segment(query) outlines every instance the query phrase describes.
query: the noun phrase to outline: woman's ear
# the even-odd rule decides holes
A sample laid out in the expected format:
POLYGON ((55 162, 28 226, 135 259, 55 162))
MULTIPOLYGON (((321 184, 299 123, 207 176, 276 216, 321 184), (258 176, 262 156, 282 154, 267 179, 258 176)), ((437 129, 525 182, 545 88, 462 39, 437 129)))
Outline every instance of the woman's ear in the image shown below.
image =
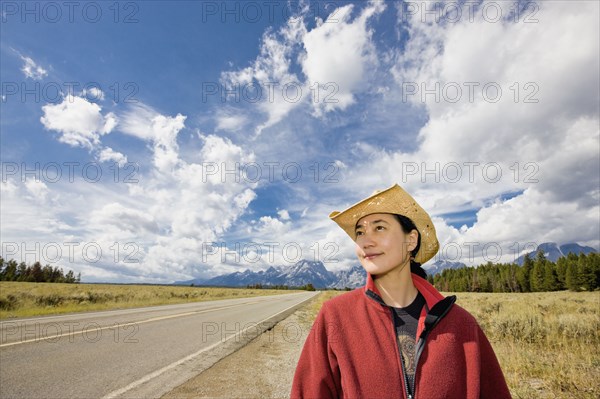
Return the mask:
POLYGON ((409 233, 407 235, 407 241, 406 239, 407 245, 407 249, 409 252, 415 249, 417 245, 418 241, 418 232, 415 228, 409 233))

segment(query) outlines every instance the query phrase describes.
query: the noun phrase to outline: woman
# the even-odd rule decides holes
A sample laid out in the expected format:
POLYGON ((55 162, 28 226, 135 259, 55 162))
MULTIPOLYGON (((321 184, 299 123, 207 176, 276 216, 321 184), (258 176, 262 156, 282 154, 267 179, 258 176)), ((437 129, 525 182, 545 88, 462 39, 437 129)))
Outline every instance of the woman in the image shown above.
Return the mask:
POLYGON ((291 398, 422 398, 426 399, 449 398, 510 398, 510 394, 500 367, 490 343, 472 315, 455 303, 456 296, 444 297, 425 279, 426 275, 420 265, 433 257, 439 248, 434 226, 429 216, 413 198, 397 184, 361 201, 342 212, 333 212, 330 216, 356 243, 356 253, 367 274, 366 287, 336 297, 324 303, 305 343, 295 373, 291 394, 291 398))

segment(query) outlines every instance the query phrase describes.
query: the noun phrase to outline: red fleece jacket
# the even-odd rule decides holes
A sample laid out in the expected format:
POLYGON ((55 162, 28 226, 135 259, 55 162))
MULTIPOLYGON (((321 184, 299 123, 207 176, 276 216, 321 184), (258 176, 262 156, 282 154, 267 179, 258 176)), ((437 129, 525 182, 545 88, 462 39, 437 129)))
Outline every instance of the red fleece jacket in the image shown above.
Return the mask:
MULTIPOLYGON (((368 399, 403 398, 407 397, 392 313, 393 309, 384 304, 370 274, 365 287, 336 297, 324 303, 307 338, 296 369, 290 398, 361 398, 368 399)), ((472 315, 455 303, 455 296, 445 298, 426 280, 413 274, 413 282, 426 300, 418 325, 416 346, 417 358, 414 398, 432 399, 445 398, 491 398, 498 399, 511 397, 498 361, 488 340, 472 315)))

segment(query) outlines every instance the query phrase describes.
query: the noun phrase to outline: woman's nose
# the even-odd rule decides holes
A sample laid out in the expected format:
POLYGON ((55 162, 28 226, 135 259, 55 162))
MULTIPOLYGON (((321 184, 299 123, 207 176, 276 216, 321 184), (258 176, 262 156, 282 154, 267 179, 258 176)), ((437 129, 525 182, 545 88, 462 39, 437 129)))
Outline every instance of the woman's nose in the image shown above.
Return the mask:
POLYGON ((371 235, 364 233, 360 238, 359 244, 361 247, 362 248, 372 247, 375 243, 371 235))

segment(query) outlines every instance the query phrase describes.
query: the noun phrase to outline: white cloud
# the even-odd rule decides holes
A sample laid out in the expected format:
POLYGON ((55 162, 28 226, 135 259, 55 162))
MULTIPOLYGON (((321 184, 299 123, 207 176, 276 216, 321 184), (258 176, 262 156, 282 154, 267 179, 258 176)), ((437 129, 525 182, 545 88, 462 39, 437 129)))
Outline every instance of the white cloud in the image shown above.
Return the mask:
POLYGON ((155 133, 152 127, 152 120, 159 113, 151 107, 142 103, 137 103, 131 106, 128 110, 122 113, 119 128, 120 131, 146 141, 151 141, 155 139, 155 133))
POLYGON ((217 125, 216 130, 229 131, 238 131, 247 123, 247 119, 244 115, 236 114, 222 113, 217 116, 217 125))
MULTIPOLYGON (((235 71, 222 72, 221 82, 226 89, 237 93, 242 102, 247 103, 261 111, 267 117, 267 121, 261 121, 256 129, 257 133, 280 122, 289 114, 303 105, 309 105, 317 116, 333 110, 343 110, 354 103, 354 93, 365 89, 368 78, 366 71, 378 63, 375 48, 371 41, 371 32, 368 26, 369 20, 385 10, 385 4, 380 1, 372 1, 361 11, 360 15, 351 20, 352 5, 344 6, 331 11, 332 20, 319 21, 318 26, 308 32, 304 19, 308 12, 308 6, 301 10, 301 14, 293 17, 277 32, 267 31, 263 36, 259 55, 251 66, 235 71), (292 72, 296 63, 300 64, 304 77, 292 72)), ((220 130, 231 124, 238 128, 240 121, 219 115, 217 122, 220 130)))
POLYGON ((83 98, 70 95, 66 95, 61 104, 47 104, 42 107, 44 115, 39 119, 46 129, 60 132, 59 141, 70 145, 74 147, 81 147, 93 149, 100 144, 100 136, 110 133, 118 123, 116 115, 111 112, 104 115, 102 113, 102 108, 98 105, 90 102, 83 98))
POLYGON ((282 220, 287 221, 285 220, 290 220, 290 216, 288 211, 284 209, 285 210, 280 210, 277 212, 279 216, 281 219, 282 220))
POLYGON ((119 152, 115 151, 111 147, 106 147, 99 151, 98 158, 99 162, 108 162, 112 161, 116 163, 122 168, 127 162, 127 156, 119 152))
POLYGON ((426 107, 430 120, 419 134, 423 141, 420 150, 421 158, 459 160, 473 158, 472 144, 478 143, 477 157, 498 161, 518 160, 539 161, 549 155, 543 148, 562 141, 563 131, 583 115, 597 117, 597 88, 600 83, 596 70, 600 67, 597 49, 600 44, 598 26, 593 16, 599 5, 589 2, 572 3, 551 2, 544 5, 538 15, 539 23, 510 22, 490 23, 481 11, 475 13, 475 20, 470 23, 465 10, 461 22, 453 24, 423 24, 418 13, 410 21, 409 29, 411 37, 394 70, 399 89, 419 90, 417 94, 407 96, 408 100, 426 107), (543 40, 539 40, 539 29, 546 31, 543 40), (467 84, 475 85, 471 96, 467 84), (579 34, 593 39, 581 41, 579 34), (425 94, 425 88, 439 95, 425 94), (501 92, 496 101, 496 88, 500 88, 501 92), (563 33, 578 31, 577 35, 563 33))
MULTIPOLYGON (((206 163, 242 164, 253 160, 253 155, 226 139, 212 135, 203 136, 204 146, 194 161, 178 161, 172 170, 159 170, 161 164, 155 164, 152 170, 135 174, 137 183, 125 184, 113 181, 111 176, 106 180, 91 182, 80 179, 70 182, 66 177, 52 185, 52 199, 47 182, 31 179, 9 179, 1 186, 3 202, 2 213, 4 242, 29 242, 33 231, 38 244, 56 243, 64 250, 60 265, 88 265, 81 270, 85 280, 110 279, 127 281, 167 282, 189 278, 196 275, 207 277, 222 269, 219 258, 202 260, 207 243, 218 242, 234 227, 239 218, 247 212, 250 204, 256 197, 254 190, 256 185, 231 176, 224 178, 219 174, 207 175, 206 163), (76 243, 73 258, 69 261, 69 242, 76 243), (95 260, 96 252, 101 253, 101 259, 95 260), (10 213, 4 211, 10 207, 10 213)), ((154 123, 159 126, 172 126, 174 118, 159 114, 154 123)), ((169 138, 174 129, 161 132, 169 138)), ((153 152, 162 151, 156 146, 151 146, 153 152)), ((43 250, 36 254, 43 260, 43 250)), ((33 243, 25 248, 35 248, 33 243)))
POLYGON ((104 205, 102 208, 93 210, 90 216, 89 221, 95 228, 103 230, 107 234, 118 235, 121 240, 125 236, 132 238, 143 236, 146 232, 151 233, 158 233, 158 226, 153 216, 147 212, 139 209, 135 209, 127 207, 119 203, 114 202, 104 205))
POLYGON ((444 239, 439 257, 452 256, 457 249, 462 256, 459 260, 468 264, 480 264, 488 261, 499 262, 512 262, 525 252, 532 251, 538 245, 545 242, 555 242, 560 244, 576 242, 597 247, 598 243, 594 238, 600 236, 600 228, 595 221, 600 211, 598 204, 587 208, 581 208, 575 201, 558 202, 534 189, 528 189, 521 195, 506 201, 499 201, 480 210, 477 214, 477 222, 470 228, 458 230, 445 224, 442 220, 436 220, 438 235, 444 239))
POLYGON ((43 182, 35 179, 33 180, 29 180, 25 181, 25 186, 27 191, 34 200, 43 203, 46 201, 47 196, 49 192, 48 186, 43 182))
MULTIPOLYGON (((114 181, 112 172, 103 174, 109 178, 94 182, 76 178, 71 182, 63 172, 63 179, 53 183, 51 192, 46 182, 29 179, 10 179, 2 185, 3 204, 8 201, 11 213, 2 212, 4 240, 19 242, 36 231, 36 242, 79 242, 79 249, 88 243, 103 254, 101 260, 90 262, 80 250, 68 263, 86 263, 84 279, 113 278, 122 281, 168 282, 197 274, 208 277, 219 264, 202 262, 203 245, 220 239, 230 230, 256 197, 256 183, 223 174, 226 170, 255 161, 254 154, 235 144, 231 140, 210 134, 200 136, 202 143, 201 149, 182 160, 179 155, 178 134, 185 126, 186 115, 165 116, 145 104, 138 104, 120 115, 120 131, 141 139, 148 144, 153 162, 149 170, 135 170, 133 182, 114 181), (218 167, 217 173, 209 174, 208 164, 218 167), (34 210, 44 204, 43 210, 34 210), (53 219, 62 223, 49 223, 53 219)), ((101 143, 102 135, 114 130, 117 118, 111 113, 104 115, 101 107, 80 97, 67 96, 61 104, 44 106, 41 122, 47 129, 59 132, 58 141, 74 146, 86 147, 101 162, 117 162, 121 168, 127 161, 127 156, 101 143)))
POLYGON ((260 134, 265 128, 272 126, 282 120, 285 115, 302 103, 301 99, 306 90, 302 90, 303 85, 297 75, 290 72, 293 54, 296 46, 300 43, 306 31, 303 23, 285 25, 276 33, 268 31, 263 35, 260 53, 252 65, 241 70, 224 72, 221 76, 221 83, 225 89, 236 91, 243 103, 254 104, 263 113, 267 115, 267 120, 259 125, 256 129, 256 133, 260 134))
POLYGON ((185 121, 187 117, 177 113, 176 117, 164 116, 145 104, 139 103, 132 107, 127 111, 123 113, 120 129, 124 133, 129 134, 144 140, 152 142, 154 147, 153 162, 158 171, 165 172, 170 172, 174 170, 179 163, 177 137, 179 131, 185 127, 185 121))
POLYGON ((82 97, 85 97, 90 100, 98 101, 102 101, 105 99, 105 95, 103 91, 99 88, 95 87, 91 87, 90 89, 84 89, 81 94, 82 97))
POLYGON ((280 237, 288 231, 290 227, 291 227, 289 223, 287 224, 276 218, 268 216, 264 216, 259 218, 259 224, 257 228, 260 233, 267 236, 276 237, 280 237))
POLYGON ((19 54, 21 59, 24 63, 24 64, 21 70, 27 78, 30 78, 36 80, 40 80, 49 74, 46 69, 36 63, 32 58, 25 56, 19 54))
POLYGON ((377 65, 377 55, 375 47, 371 41, 371 32, 368 27, 369 19, 383 12, 387 6, 382 2, 372 2, 351 22, 351 16, 354 6, 348 5, 338 8, 334 13, 337 22, 327 21, 320 21, 319 26, 305 34, 303 42, 306 53, 302 58, 302 68, 308 80, 308 86, 318 85, 323 92, 319 101, 313 102, 317 113, 339 109, 343 110, 355 102, 353 94, 356 90, 365 89, 366 77, 366 71, 373 68, 377 65))
POLYGON ((162 171, 173 170, 179 161, 178 156, 178 145, 176 140, 178 132, 184 127, 185 116, 179 114, 174 117, 166 117, 161 114, 152 119, 152 127, 155 136, 154 145, 154 163, 158 170, 162 171))

